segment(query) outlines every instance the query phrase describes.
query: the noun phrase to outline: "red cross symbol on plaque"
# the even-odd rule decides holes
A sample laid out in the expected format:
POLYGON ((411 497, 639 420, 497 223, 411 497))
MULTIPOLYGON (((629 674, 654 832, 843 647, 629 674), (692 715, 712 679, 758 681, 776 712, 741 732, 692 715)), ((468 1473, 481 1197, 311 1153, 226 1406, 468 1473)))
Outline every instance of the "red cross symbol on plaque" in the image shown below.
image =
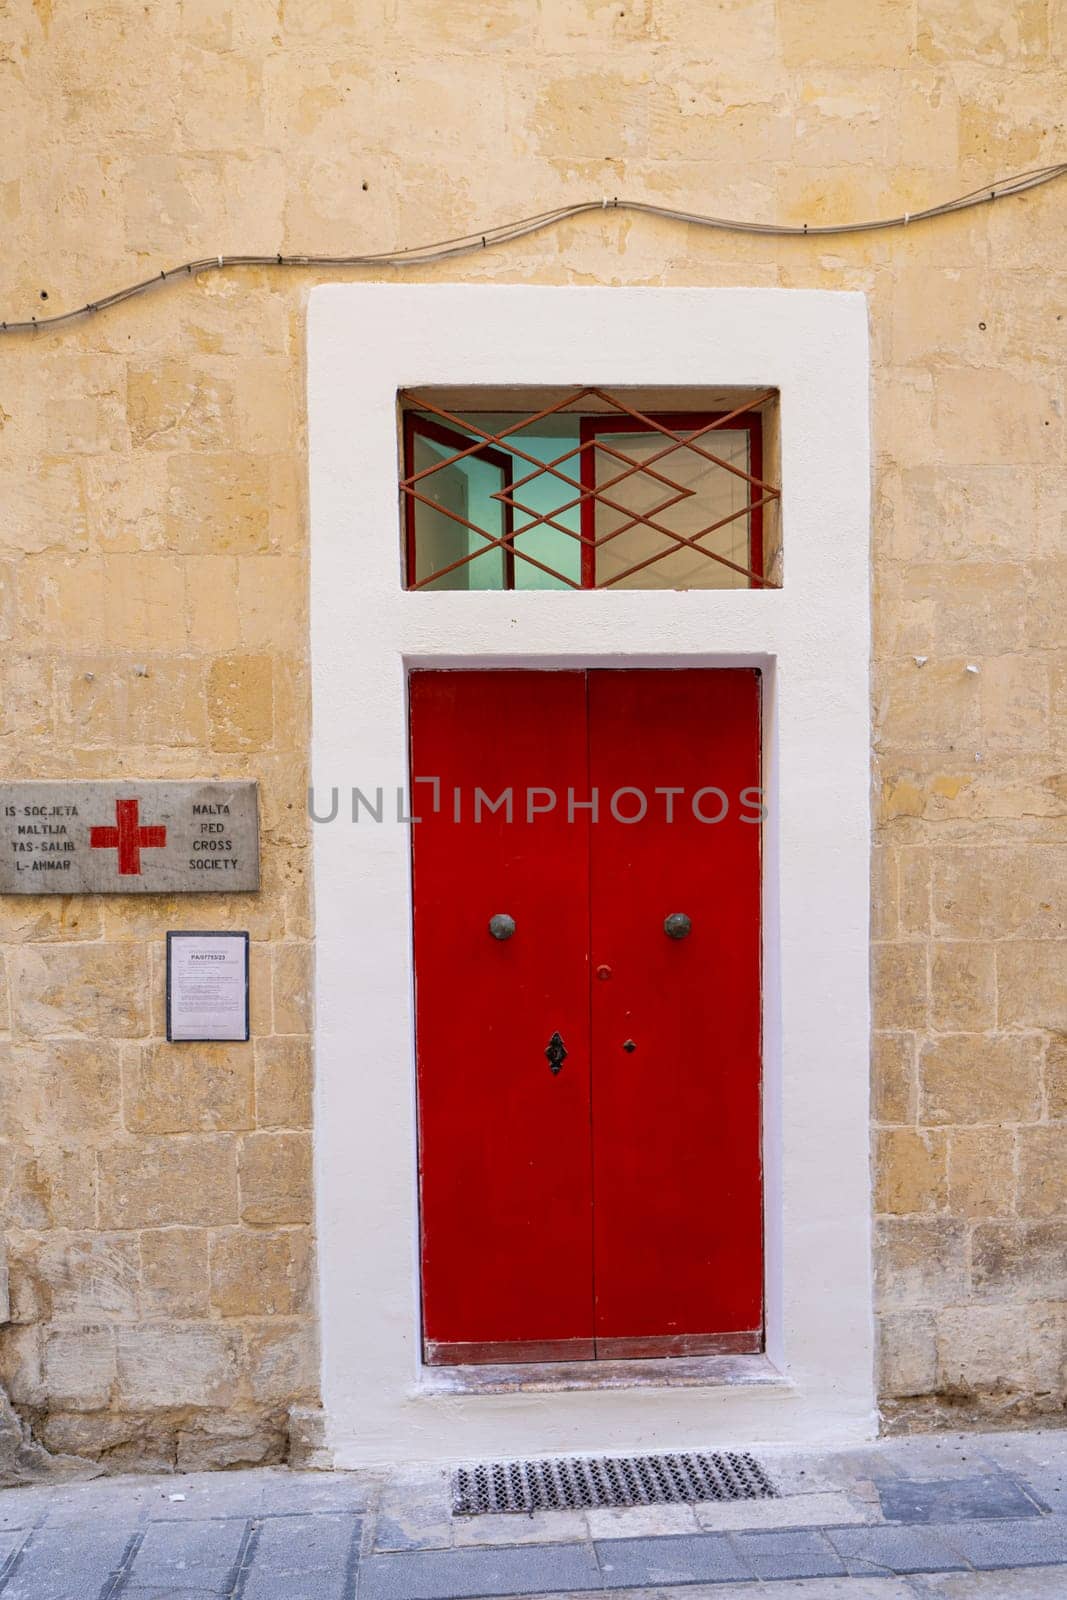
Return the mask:
POLYGON ((117 826, 93 826, 90 830, 90 848, 116 848, 118 853, 117 871, 121 875, 141 875, 140 851, 144 848, 163 848, 166 843, 166 827, 161 825, 143 826, 139 825, 139 799, 120 799, 115 802, 117 826))

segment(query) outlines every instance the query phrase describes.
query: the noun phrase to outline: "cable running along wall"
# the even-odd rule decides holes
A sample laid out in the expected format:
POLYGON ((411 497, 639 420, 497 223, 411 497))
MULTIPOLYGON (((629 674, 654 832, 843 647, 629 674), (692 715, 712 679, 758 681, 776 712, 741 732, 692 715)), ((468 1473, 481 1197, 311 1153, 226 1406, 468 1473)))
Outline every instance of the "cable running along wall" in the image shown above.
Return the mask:
POLYGON ((609 209, 649 215, 715 231, 785 237, 819 237, 851 235, 910 226, 1029 191, 1067 174, 1066 161, 1011 176, 949 201, 919 211, 876 220, 824 225, 784 225, 720 218, 623 198, 607 198, 575 203, 479 231, 422 246, 377 253, 344 255, 220 254, 185 263, 109 293, 66 313, 0 322, 0 334, 33 333, 108 309, 163 285, 194 274, 243 267, 317 268, 418 267, 509 243, 587 213, 609 209))

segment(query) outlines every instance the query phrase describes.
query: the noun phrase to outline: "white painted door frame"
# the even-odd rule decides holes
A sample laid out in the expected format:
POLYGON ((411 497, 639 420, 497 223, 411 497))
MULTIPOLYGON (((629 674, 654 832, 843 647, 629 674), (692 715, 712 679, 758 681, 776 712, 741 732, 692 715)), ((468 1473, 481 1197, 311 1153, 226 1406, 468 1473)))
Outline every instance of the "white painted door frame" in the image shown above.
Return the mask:
POLYGON ((874 1432, 869 1144, 869 364, 864 296, 817 291, 333 285, 311 291, 308 356, 311 518, 312 769, 319 815, 339 789, 337 818, 313 825, 316 921, 315 1160, 323 1394, 329 1447, 337 1465, 540 1452, 859 1439, 874 1432), (590 1379, 535 1391, 481 1387, 421 1365, 408 824, 397 820, 394 792, 406 784, 406 674, 411 666, 611 666, 760 666, 765 678, 764 980, 767 1356, 727 1360, 684 1393, 657 1381, 607 1388, 590 1379), (784 581, 781 591, 404 592, 398 503, 397 390, 417 385, 777 387, 780 398, 784 581), (386 795, 386 821, 351 820, 351 789, 386 795))

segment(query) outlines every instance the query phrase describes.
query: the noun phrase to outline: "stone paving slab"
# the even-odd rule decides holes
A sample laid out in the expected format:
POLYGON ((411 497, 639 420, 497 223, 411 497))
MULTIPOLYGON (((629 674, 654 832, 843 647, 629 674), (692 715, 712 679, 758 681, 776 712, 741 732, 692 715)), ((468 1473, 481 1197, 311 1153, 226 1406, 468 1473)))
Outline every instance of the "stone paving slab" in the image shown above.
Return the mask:
POLYGON ((217 1595, 227 1596, 233 1589, 237 1570, 248 1536, 247 1525, 235 1519, 217 1521, 155 1522, 148 1527, 129 1564, 130 1575, 125 1585, 152 1586, 183 1585, 217 1595))
POLYGON ((958 1569, 967 1566, 962 1556, 948 1545, 934 1530, 924 1526, 893 1525, 850 1529, 827 1529, 827 1536, 844 1561, 849 1574, 870 1574, 879 1570, 901 1574, 958 1569))
POLYGON ((747 1565, 727 1535, 702 1535, 598 1541, 595 1548, 605 1588, 620 1589, 705 1581, 724 1581, 751 1578, 754 1574, 751 1566, 747 1565))
MULTIPOLYGON (((1015 1522, 1001 1521, 958 1523, 944 1527, 942 1535, 975 1569, 1067 1564, 1067 1519, 1048 1517, 1040 1520, 1015 1522)), ((1065 1574, 1065 1595, 1067 1595, 1067 1574, 1065 1574)))
POLYGON ((424 1551, 386 1556, 371 1556, 360 1564, 357 1600, 458 1600, 484 1595, 517 1596, 555 1590, 589 1591, 603 1588, 603 1579, 591 1549, 582 1545, 543 1545, 523 1547, 455 1550, 447 1552, 424 1551))
POLYGON ((948 1521, 996 1518, 1023 1518, 1040 1516, 1040 1508, 1018 1481, 1001 1471, 975 1476, 931 1480, 901 1479, 879 1484, 879 1495, 883 1513, 887 1521, 915 1523, 943 1523, 948 1521))

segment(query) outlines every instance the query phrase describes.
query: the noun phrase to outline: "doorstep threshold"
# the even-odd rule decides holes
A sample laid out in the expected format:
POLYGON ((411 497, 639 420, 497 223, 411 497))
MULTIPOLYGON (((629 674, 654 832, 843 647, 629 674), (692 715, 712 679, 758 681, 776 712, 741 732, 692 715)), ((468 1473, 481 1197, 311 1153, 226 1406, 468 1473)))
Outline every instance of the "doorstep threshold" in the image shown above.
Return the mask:
POLYGON ((793 1384, 763 1353, 757 1354, 728 1354, 629 1360, 434 1366, 421 1368, 417 1391, 422 1395, 495 1394, 596 1390, 771 1387, 792 1390, 793 1384))

